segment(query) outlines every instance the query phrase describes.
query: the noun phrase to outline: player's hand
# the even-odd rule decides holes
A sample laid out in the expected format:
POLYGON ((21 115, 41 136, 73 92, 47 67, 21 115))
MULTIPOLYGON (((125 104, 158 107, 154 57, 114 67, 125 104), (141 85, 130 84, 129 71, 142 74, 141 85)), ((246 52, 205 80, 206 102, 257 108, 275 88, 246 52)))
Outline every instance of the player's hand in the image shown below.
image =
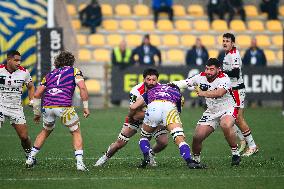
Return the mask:
POLYGON ((34 101, 32 100, 30 100, 28 106, 33 107, 34 101))
POLYGON ((90 114, 90 112, 88 108, 84 108, 83 113, 85 118, 87 118, 90 114))
POLYGON ((34 122, 37 124, 41 123, 40 122, 41 115, 34 115, 34 122))
POLYGON ((203 91, 198 87, 200 86, 196 86, 195 85, 194 90, 200 98, 201 97, 202 97, 204 92, 205 91, 203 91))

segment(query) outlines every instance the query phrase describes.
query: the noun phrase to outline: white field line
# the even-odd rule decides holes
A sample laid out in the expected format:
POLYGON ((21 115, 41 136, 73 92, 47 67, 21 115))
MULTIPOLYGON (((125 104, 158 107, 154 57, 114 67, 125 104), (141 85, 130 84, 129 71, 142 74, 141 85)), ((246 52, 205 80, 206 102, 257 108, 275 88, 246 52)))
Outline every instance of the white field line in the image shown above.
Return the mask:
MULTIPOLYGON (((172 176, 166 177, 144 177, 139 176, 135 177, 121 177, 117 176, 119 177, 59 177, 61 178, 55 177, 41 177, 35 178, 37 177, 27 178, 0 178, 0 181, 12 181, 10 182, 19 181, 68 181, 87 180, 130 180, 134 179, 145 180, 173 180, 172 176)), ((181 176, 176 178, 180 180, 197 179, 201 179, 208 178, 208 179, 213 178, 229 178, 227 179, 236 178, 283 178, 284 176, 284 175, 232 175, 234 176, 219 175, 213 176, 215 175, 197 176, 192 176, 194 175, 187 176, 183 175, 181 176)))

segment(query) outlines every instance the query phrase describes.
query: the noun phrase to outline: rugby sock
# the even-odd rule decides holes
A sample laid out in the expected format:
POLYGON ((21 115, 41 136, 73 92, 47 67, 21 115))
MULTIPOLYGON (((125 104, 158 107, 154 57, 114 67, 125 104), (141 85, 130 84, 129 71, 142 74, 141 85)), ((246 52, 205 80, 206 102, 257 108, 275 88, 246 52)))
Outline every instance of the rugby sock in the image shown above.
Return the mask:
POLYGON ((193 154, 193 160, 197 162, 197 163, 201 163, 199 162, 201 161, 200 154, 193 154))
POLYGON ((26 158, 28 157, 31 151, 31 149, 29 148, 25 149, 24 150, 26 158))
POLYGON ((249 148, 255 148, 256 146, 256 145, 252 136, 250 129, 246 130, 248 131, 242 132, 242 133, 245 138, 247 145, 248 143, 249 148))
POLYGON ((233 156, 234 155, 240 156, 237 145, 235 146, 231 146, 231 150, 233 156))
POLYGON ((145 155, 149 155, 149 150, 151 149, 150 146, 149 140, 146 138, 141 138, 139 142, 140 149, 145 157, 145 155))
POLYGON ((40 148, 33 146, 30 153, 30 157, 35 157, 36 155, 40 150, 40 148))
POLYGON ((236 135, 240 140, 245 140, 245 139, 241 131, 237 126, 237 125, 234 124, 233 128, 234 128, 236 135))
POLYGON ((180 154, 185 161, 188 162, 191 160, 190 148, 188 144, 185 142, 181 142, 179 145, 180 154))
POLYGON ((78 163, 78 161, 83 161, 83 150, 76 150, 75 152, 75 156, 78 163))

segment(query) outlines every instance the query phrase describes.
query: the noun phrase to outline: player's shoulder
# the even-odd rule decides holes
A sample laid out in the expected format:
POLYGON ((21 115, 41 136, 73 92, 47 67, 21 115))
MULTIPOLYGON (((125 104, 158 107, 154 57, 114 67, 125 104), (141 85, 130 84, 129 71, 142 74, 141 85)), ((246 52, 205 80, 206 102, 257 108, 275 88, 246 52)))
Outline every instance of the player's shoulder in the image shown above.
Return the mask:
POLYGON ((240 56, 240 54, 237 48, 235 47, 233 47, 228 53, 227 55, 230 56, 234 57, 239 56, 240 56))
POLYGON ((200 77, 206 77, 206 73, 204 72, 199 72, 201 73, 197 75, 200 77))
POLYGON ((144 82, 142 82, 138 84, 131 89, 130 93, 136 94, 140 94, 140 95, 144 93, 145 93, 145 86, 144 82))
POLYGON ((25 68, 21 66, 19 66, 18 69, 19 70, 23 72, 24 72, 28 73, 29 71, 25 68))
POLYGON ((6 69, 6 65, 4 64, 0 64, 0 70, 2 70, 6 69))

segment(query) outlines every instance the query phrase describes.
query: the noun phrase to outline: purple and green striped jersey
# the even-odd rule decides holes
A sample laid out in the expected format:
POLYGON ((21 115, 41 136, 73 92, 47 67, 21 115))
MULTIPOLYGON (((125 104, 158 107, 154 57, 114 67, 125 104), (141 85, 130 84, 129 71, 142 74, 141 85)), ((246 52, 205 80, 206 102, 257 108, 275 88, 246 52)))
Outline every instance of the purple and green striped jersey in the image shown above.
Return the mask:
POLYGON ((160 84, 162 85, 157 85, 153 88, 147 91, 147 93, 143 94, 144 101, 146 104, 150 104, 152 102, 156 100, 162 100, 169 101, 175 104, 179 104, 181 100, 181 94, 178 88, 173 87, 165 84, 160 84))
POLYGON ((41 85, 45 86, 45 92, 43 100, 43 106, 53 106, 64 107, 68 107, 72 106, 72 99, 76 85, 75 81, 75 77, 78 75, 82 75, 81 71, 79 69, 68 66, 66 66, 61 68, 55 69, 47 74, 43 79, 41 83, 41 85))

